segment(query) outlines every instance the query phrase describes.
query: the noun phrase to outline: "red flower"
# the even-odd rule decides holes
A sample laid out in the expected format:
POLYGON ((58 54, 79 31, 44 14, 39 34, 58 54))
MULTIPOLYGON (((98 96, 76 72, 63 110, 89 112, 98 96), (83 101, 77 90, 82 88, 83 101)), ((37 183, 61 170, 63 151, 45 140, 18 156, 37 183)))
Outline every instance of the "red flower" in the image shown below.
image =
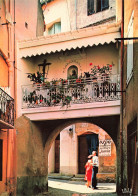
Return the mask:
POLYGON ((91 63, 88 65, 92 66, 94 64, 91 63))
POLYGON ((112 65, 109 65, 109 67, 112 67, 112 65))
POLYGON ((76 79, 76 83, 81 83, 81 79, 76 79))
POLYGON ((97 66, 99 70, 100 68, 99 64, 98 66, 97 66))

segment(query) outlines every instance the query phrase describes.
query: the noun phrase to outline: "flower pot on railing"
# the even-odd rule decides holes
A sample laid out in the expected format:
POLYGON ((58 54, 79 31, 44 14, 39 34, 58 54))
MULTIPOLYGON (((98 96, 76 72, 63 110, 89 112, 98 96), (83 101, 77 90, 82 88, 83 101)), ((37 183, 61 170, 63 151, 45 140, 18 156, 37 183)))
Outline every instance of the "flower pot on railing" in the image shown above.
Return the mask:
POLYGON ((81 79, 76 79, 76 83, 81 83, 81 79))

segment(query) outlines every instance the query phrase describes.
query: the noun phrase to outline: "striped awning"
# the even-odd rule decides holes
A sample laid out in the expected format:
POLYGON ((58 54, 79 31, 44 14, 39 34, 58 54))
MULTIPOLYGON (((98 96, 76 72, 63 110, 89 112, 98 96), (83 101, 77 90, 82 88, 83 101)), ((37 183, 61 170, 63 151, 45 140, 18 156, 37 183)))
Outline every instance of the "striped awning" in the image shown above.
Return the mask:
POLYGON ((81 29, 75 31, 62 33, 58 34, 45 36, 36 38, 35 39, 20 41, 18 44, 19 48, 19 52, 20 58, 24 58, 38 55, 47 54, 68 50, 91 46, 89 47, 107 44, 114 43, 116 42, 115 38, 119 38, 120 36, 120 30, 119 32, 120 24, 113 24, 96 27, 92 27, 81 29))

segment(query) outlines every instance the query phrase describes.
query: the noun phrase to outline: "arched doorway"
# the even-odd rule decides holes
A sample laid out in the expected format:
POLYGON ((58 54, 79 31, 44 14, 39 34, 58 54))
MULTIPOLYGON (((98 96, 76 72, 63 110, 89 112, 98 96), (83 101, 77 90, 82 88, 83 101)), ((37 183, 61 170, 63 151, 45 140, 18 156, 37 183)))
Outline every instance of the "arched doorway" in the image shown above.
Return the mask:
POLYGON ((111 137, 104 130, 97 126, 91 123, 85 123, 81 122, 83 123, 77 123, 65 128, 64 131, 63 129, 53 143, 49 153, 49 162, 48 160, 49 168, 49 175, 51 172, 53 176, 55 172, 63 175, 67 175, 78 176, 78 174, 85 174, 85 165, 88 159, 88 155, 92 153, 93 150, 96 150, 98 155, 99 155, 99 163, 100 161, 99 173, 98 177, 100 182, 115 182, 116 180, 116 147, 111 137), (60 165, 59 171, 57 171, 57 164, 59 165, 60 165), (57 163, 57 154, 59 162, 57 163), (56 145, 57 141, 58 140, 58 146, 56 145), (60 152, 57 151, 60 149, 60 152), (60 139, 59 141, 58 139, 59 137, 60 139), (100 146, 99 144, 100 141, 100 146))

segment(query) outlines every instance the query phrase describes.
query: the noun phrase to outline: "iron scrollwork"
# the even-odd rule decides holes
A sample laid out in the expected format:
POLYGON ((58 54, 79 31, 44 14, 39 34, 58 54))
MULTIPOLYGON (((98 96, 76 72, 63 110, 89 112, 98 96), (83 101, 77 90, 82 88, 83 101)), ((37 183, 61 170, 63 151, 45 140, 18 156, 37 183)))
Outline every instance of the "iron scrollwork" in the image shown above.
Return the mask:
POLYGON ((0 120, 2 120, 7 123, 13 126, 14 126, 14 99, 10 96, 3 90, 0 87, 0 120))

